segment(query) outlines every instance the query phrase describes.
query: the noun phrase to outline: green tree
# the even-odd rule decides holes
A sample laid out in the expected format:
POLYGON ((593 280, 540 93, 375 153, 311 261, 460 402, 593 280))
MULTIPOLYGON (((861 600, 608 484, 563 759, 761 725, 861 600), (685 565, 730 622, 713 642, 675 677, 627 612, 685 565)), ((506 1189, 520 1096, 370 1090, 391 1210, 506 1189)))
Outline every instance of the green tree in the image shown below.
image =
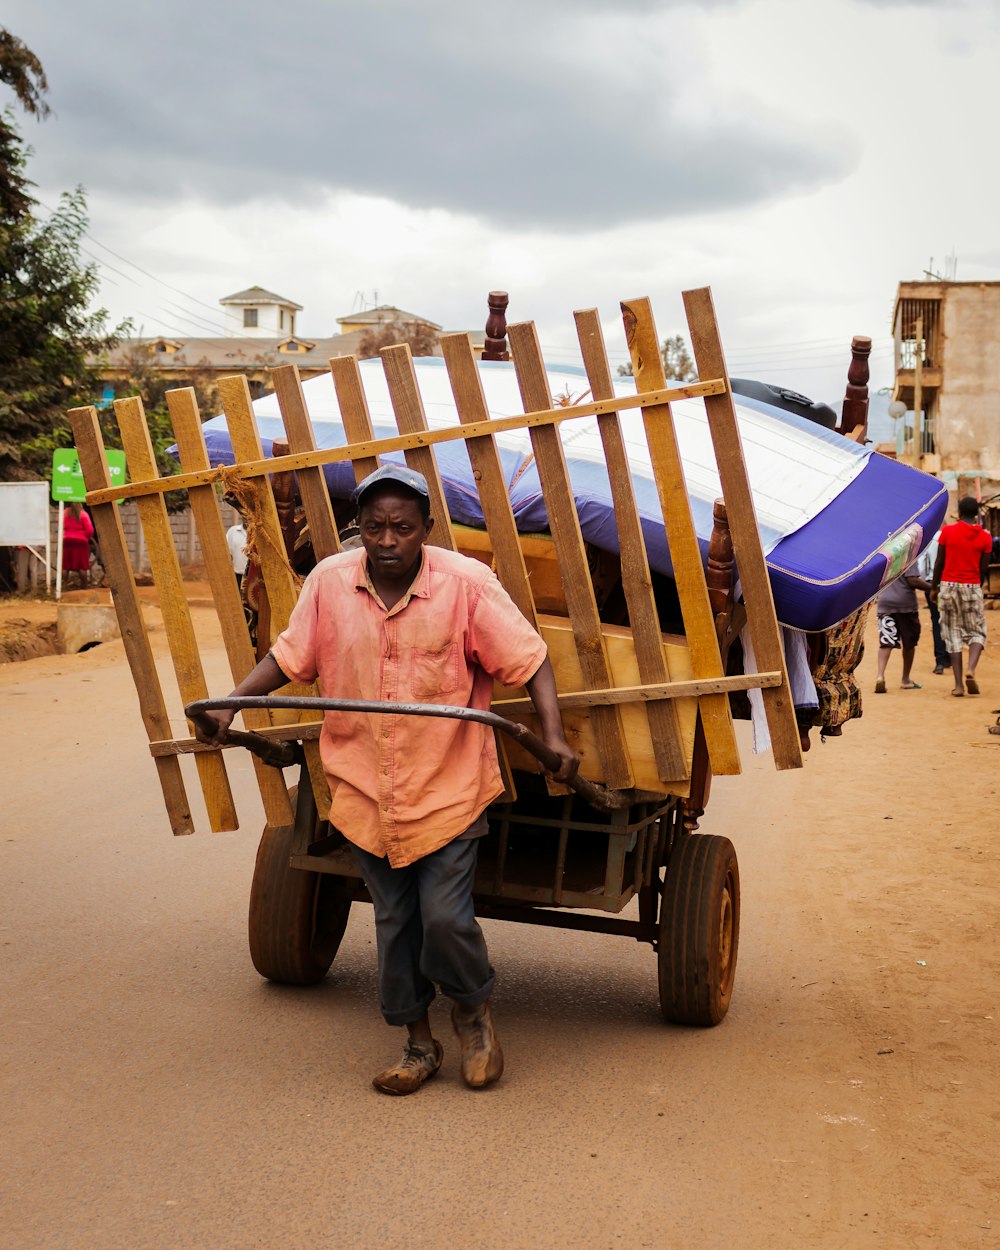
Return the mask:
MULTIPOLYGON (((44 98, 48 85, 44 71, 37 57, 22 41, 5 29, 0 28, 0 82, 9 87, 24 111, 40 119, 46 117, 50 110, 44 98)), ((27 189, 30 184, 23 177, 23 158, 17 133, 13 126, 11 113, 5 109, 0 115, 0 215, 4 221, 9 217, 29 213, 33 203, 27 189)))
MULTIPOLYGON (((661 351, 666 381, 692 382, 697 380, 697 370, 684 337, 679 334, 665 338, 661 346, 661 351)), ((628 364, 619 366, 617 371, 620 376, 632 376, 634 372, 630 361, 628 364)))
MULTIPOLYGON (((0 480, 28 479, 47 476, 52 447, 72 444, 65 416, 68 409, 90 401, 94 380, 86 359, 113 348, 125 326, 109 331, 105 310, 90 311, 99 281, 96 266, 83 264, 79 250, 88 222, 83 188, 62 194, 58 208, 44 221, 37 218, 25 171, 28 152, 14 126, 9 109, 0 117, 0 480)), ((49 111, 43 97, 48 84, 38 58, 16 37, 0 28, 0 81, 12 89, 23 109, 42 118, 49 111)))
POLYGON ((81 264, 78 247, 88 224, 84 192, 80 188, 62 195, 58 207, 44 223, 26 213, 0 220, 0 480, 28 479, 47 476, 52 447, 72 445, 66 415, 68 409, 91 401, 95 381, 87 358, 111 350, 125 326, 109 332, 105 310, 88 311, 98 285, 97 266, 81 264))

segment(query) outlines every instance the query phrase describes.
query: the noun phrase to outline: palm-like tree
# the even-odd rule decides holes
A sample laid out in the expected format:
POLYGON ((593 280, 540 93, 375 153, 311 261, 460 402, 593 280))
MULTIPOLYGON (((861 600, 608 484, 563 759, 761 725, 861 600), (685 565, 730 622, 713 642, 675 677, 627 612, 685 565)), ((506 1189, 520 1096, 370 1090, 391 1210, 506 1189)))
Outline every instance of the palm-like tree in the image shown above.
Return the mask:
POLYGON ((48 89, 47 79, 39 59, 23 41, 5 29, 0 27, 0 81, 12 89, 24 111, 38 118, 45 118, 51 112, 44 96, 48 89))

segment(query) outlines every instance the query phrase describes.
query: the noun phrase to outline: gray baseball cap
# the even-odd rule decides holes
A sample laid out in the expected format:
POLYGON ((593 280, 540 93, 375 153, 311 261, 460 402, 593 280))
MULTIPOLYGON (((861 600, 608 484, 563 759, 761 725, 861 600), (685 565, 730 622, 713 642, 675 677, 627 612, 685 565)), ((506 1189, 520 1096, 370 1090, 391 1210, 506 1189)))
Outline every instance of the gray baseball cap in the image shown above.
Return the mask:
POLYGON ((407 466, 388 463, 381 466, 362 480, 355 489, 353 497, 355 504, 360 506, 363 496, 373 487, 382 483, 395 483, 406 487, 419 495, 429 499, 429 490, 427 482, 423 475, 407 466))

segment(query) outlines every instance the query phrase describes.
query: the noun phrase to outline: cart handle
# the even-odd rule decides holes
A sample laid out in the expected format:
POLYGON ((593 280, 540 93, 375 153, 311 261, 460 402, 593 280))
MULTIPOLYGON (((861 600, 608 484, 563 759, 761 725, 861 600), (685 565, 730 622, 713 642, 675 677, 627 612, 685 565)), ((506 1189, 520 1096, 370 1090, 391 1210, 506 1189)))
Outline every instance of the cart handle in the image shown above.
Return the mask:
MULTIPOLYGON (((318 712, 357 712, 361 713, 442 717, 475 722, 509 735, 536 758, 548 772, 555 773, 561 764, 559 756, 524 725, 506 719, 492 712, 454 705, 413 703, 292 696, 244 696, 194 701, 185 707, 185 715, 208 732, 214 732, 214 725, 202 719, 205 713, 218 710, 271 709, 287 709, 318 712)), ((284 767, 302 760, 299 743, 277 743, 257 734, 230 730, 227 741, 246 747, 272 766, 284 767)), ((613 811, 628 807, 635 799, 628 792, 616 791, 577 776, 568 785, 596 810, 613 811)))

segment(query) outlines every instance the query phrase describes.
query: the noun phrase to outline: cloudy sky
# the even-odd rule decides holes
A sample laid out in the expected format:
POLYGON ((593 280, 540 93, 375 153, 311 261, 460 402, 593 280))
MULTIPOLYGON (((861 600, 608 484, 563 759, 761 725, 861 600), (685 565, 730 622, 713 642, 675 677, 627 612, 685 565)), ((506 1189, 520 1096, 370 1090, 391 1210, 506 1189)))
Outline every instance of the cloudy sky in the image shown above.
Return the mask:
POLYGON ((488 289, 510 290, 512 320, 534 319, 552 361, 573 359, 573 309, 599 307, 614 359, 626 359, 617 301, 650 294, 662 333, 686 332, 679 292, 688 287, 712 286, 732 374, 775 380, 825 400, 842 395, 849 340, 857 332, 873 336, 873 385, 891 383, 890 319, 896 284, 956 257, 959 280, 1000 280, 998 124, 1000 120, 1000 5, 997 0, 637 0, 291 0, 267 7, 248 0, 6 0, 2 22, 36 52, 48 73, 52 117, 17 122, 35 151, 29 170, 44 205, 78 182, 87 188, 91 217, 90 257, 102 265, 101 301, 117 320, 129 315, 143 332, 186 336, 239 332, 218 304, 219 297, 257 283, 304 304, 298 332, 325 336, 361 301, 392 303, 454 329, 482 325, 488 289))

